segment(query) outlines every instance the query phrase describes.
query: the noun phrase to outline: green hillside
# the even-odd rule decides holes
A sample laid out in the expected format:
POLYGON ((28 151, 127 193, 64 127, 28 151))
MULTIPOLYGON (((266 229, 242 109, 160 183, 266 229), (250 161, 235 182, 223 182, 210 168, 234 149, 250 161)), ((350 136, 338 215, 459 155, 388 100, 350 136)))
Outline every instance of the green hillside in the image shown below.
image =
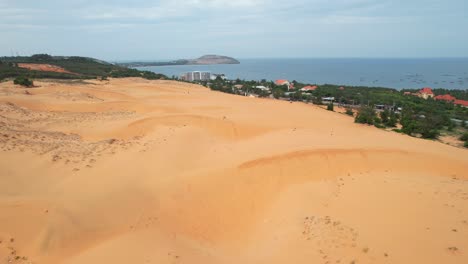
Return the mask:
POLYGON ((140 77, 148 79, 161 79, 166 78, 166 76, 147 71, 141 71, 109 63, 92 58, 72 56, 68 57, 62 56, 52 56, 45 54, 38 54, 32 56, 0 57, 0 79, 11 78, 22 76, 30 78, 45 78, 68 79, 91 79, 99 77, 112 77, 116 78, 127 77, 140 77), (18 63, 50 64, 62 68, 72 73, 48 72, 44 71, 30 70, 18 67, 18 63))

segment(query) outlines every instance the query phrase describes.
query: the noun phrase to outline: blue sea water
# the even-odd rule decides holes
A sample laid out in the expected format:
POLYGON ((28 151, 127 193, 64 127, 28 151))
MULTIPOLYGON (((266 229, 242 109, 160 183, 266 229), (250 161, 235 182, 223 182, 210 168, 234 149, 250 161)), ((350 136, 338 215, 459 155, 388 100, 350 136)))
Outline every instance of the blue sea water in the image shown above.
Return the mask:
POLYGON ((361 86, 387 87, 400 89, 405 88, 418 88, 425 87, 455 89, 468 89, 468 58, 440 58, 436 59, 244 59, 240 60, 241 64, 227 65, 193 65, 171 66, 141 67, 137 69, 152 71, 170 76, 176 76, 189 71, 209 71, 213 73, 223 73, 230 79, 259 80, 263 79, 270 80, 283 79, 294 80, 305 83, 314 84, 331 84, 361 86))

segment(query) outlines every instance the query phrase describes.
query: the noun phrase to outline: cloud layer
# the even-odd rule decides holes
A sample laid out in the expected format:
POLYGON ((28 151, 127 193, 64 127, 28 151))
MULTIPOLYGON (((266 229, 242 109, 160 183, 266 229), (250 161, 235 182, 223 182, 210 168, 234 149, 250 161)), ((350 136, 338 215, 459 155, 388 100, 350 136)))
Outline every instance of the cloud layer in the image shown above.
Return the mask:
POLYGON ((206 53, 218 53, 240 57, 421 57, 468 56, 468 38, 465 30, 468 26, 467 5, 464 0, 439 1, 433 0, 379 0, 293 0, 285 1, 263 0, 177 0, 143 1, 103 0, 99 1, 81 0, 68 1, 46 0, 41 1, 27 0, 0 0, 0 31, 3 36, 0 45, 0 56, 15 53, 27 54, 41 52, 94 56, 105 59, 164 59, 197 56, 206 53))

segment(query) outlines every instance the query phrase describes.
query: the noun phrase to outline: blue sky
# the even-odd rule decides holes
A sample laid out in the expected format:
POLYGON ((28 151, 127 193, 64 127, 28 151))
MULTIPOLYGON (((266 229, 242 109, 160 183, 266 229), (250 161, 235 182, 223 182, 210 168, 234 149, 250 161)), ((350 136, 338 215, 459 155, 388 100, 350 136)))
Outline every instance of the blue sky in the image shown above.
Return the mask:
POLYGON ((284 1, 264 0, 162 0, 158 1, 142 0, 125 1, 121 0, 0 0, 0 55, 46 53, 57 55, 78 55, 110 60, 194 58, 204 54, 219 54, 242 58, 279 57, 468 57, 468 1, 464 0, 293 0, 284 1))

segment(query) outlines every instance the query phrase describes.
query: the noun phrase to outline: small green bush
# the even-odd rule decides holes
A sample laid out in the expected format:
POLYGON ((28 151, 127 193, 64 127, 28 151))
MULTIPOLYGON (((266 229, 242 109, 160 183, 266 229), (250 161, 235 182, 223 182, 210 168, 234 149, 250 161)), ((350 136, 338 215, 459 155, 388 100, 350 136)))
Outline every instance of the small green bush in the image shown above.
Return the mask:
POLYGON ((468 132, 465 132, 462 136, 461 135, 459 139, 462 141, 468 141, 468 132))
POLYGON ((334 107, 333 103, 329 103, 327 106, 327 110, 330 111, 334 111, 334 107))
POLYGON ((318 105, 322 105, 322 98, 318 96, 314 96, 316 97, 313 97, 312 102, 313 104, 318 105))
POLYGON ((434 129, 426 129, 422 131, 421 130, 421 134, 422 138, 429 139, 437 139, 440 134, 440 132, 438 130, 434 129))
POLYGON ((15 77, 14 84, 19 85, 26 87, 32 87, 34 86, 33 81, 28 78, 23 76, 20 76, 16 78, 15 77))
POLYGON ((350 116, 353 116, 354 114, 353 110, 350 108, 346 108, 346 112, 345 113, 350 116))

